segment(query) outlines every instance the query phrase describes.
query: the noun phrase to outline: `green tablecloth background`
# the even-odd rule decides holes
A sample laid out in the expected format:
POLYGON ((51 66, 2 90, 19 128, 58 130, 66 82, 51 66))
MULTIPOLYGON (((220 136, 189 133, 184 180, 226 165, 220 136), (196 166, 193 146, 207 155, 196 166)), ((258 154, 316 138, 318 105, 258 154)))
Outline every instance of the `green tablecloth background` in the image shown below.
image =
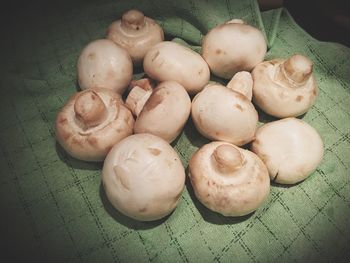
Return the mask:
MULTIPOLYGON (((287 10, 281 9, 260 13, 256 1, 198 1, 192 0, 162 1, 158 0, 140 1, 103 1, 62 2, 46 8, 40 5, 27 5, 27 9, 9 17, 6 21, 8 29, 1 39, 0 118, 0 167, 1 249, 14 260, 19 258, 37 262, 148 262, 325 262, 346 261, 350 246, 350 185, 349 181, 350 151, 350 50, 342 45, 317 41, 296 25, 287 10), (226 218, 208 210, 197 201, 188 182, 177 209, 166 219, 148 223, 137 222, 125 217, 112 208, 106 199, 100 183, 101 164, 81 162, 70 157, 57 145, 54 136, 54 122, 57 112, 77 89, 76 78, 76 62, 82 48, 90 41, 103 37, 109 23, 118 18, 123 11, 132 7, 140 8, 148 15, 157 19, 163 27, 169 39, 176 37, 194 46, 199 46, 202 35, 217 24, 237 16, 258 27, 265 33, 269 44, 267 58, 284 57, 299 53, 309 56, 314 62, 314 68, 319 87, 319 94, 316 104, 302 118, 317 129, 325 143, 324 160, 318 168, 306 181, 291 187, 273 185, 267 202, 252 215, 241 218, 226 218)), ((174 144, 186 168, 188 159, 195 150, 206 141, 197 132, 189 122, 184 131, 174 144)), ((259 119, 263 122, 270 118, 262 113, 259 119)))

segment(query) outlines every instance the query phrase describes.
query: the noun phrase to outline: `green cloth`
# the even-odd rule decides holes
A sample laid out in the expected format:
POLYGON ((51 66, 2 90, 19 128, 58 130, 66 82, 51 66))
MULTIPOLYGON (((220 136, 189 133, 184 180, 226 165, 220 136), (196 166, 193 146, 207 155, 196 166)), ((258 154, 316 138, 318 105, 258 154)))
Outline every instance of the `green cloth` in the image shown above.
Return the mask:
MULTIPOLYGON (((8 29, 1 39, 0 138, 0 167, 1 249, 14 260, 21 258, 27 261, 44 262, 214 262, 335 262, 349 258, 350 236, 350 186, 349 182, 350 132, 350 49, 338 44, 320 42, 312 38, 297 25, 286 10, 280 9, 260 13, 256 1, 199 1, 191 0, 163 1, 159 0, 139 1, 105 1, 62 2, 51 7, 36 5, 27 5, 25 10, 9 18, 6 22, 8 29), (57 112, 77 89, 76 66, 77 59, 83 47, 90 41, 104 36, 107 26, 127 9, 132 7, 141 9, 148 15, 155 18, 163 27, 169 39, 176 37, 198 48, 202 35, 217 24, 233 18, 241 18, 263 30, 270 47, 266 58, 286 57, 298 52, 312 58, 319 91, 317 102, 302 118, 318 130, 325 143, 325 153, 323 161, 316 171, 302 183, 289 187, 273 185, 268 200, 252 215, 241 218, 227 218, 208 210, 197 201, 188 181, 177 209, 167 219, 147 223, 137 222, 122 215, 109 204, 101 187, 100 175, 102 164, 81 162, 68 156, 54 140, 54 123, 57 112)), ((189 122, 183 133, 173 144, 186 167, 191 154, 206 141, 195 130, 189 122)), ((259 119, 263 122, 270 118, 261 112, 259 119)))

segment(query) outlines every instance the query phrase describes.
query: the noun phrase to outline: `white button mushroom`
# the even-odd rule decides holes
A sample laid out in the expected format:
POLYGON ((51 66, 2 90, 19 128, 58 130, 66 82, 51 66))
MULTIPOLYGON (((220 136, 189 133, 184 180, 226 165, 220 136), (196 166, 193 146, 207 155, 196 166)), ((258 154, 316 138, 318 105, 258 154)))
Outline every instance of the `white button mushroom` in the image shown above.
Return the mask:
POLYGON ((107 88, 121 94, 125 91, 132 78, 133 70, 133 65, 130 57, 127 51, 110 40, 104 39, 96 40, 88 44, 83 50, 79 58, 77 67, 78 71, 78 80, 81 90, 96 88, 107 88))
POLYGON ((180 44, 173 42, 165 41, 153 46, 147 53, 144 59, 143 66, 145 71, 151 78, 159 81, 174 80, 181 84, 187 91, 191 95, 195 94, 202 90, 209 81, 210 75, 210 71, 208 65, 200 55, 194 51, 180 44))
POLYGON ((265 39, 261 31, 254 27, 243 23, 243 20, 235 19, 223 24, 219 25, 209 31, 207 35, 204 37, 202 47, 202 55, 206 62, 207 62, 212 73, 220 77, 228 79, 232 78, 235 73, 239 71, 250 71, 259 63, 264 59, 266 53, 267 47, 265 39))
POLYGON ((242 149, 231 144, 223 142, 212 142, 205 145, 196 152, 192 157, 189 163, 189 175, 196 197, 207 207, 226 216, 242 216, 250 213, 254 211, 262 204, 269 194, 270 186, 270 181, 267 169, 261 160, 253 153, 247 150, 242 149))
POLYGON ((244 95, 219 84, 210 84, 194 98, 192 102, 191 115, 195 125, 199 132, 204 136, 212 140, 218 140, 230 142, 238 146, 243 145, 253 140, 257 125, 258 119, 258 115, 253 105, 244 95))
POLYGON ((77 93, 73 95, 57 115, 56 122, 56 138, 63 148, 72 156, 78 159, 88 161, 102 161, 115 143, 132 134, 134 122, 132 114, 124 105, 119 95, 108 89, 101 89, 88 90, 77 93))
POLYGON ((303 114, 314 104, 317 93, 317 88, 315 79, 312 73, 312 62, 306 57, 299 55, 295 55, 285 60, 277 59, 263 62, 256 66, 253 71, 252 74, 254 80, 253 93, 253 99, 254 103, 267 113, 276 117, 282 118, 289 117, 295 117, 303 114))
POLYGON ((317 167, 321 161, 323 156, 323 142, 316 130, 304 121, 294 118, 284 119, 268 123, 259 128, 256 133, 256 138, 252 145, 252 150, 261 158, 268 168, 271 180, 283 184, 294 184, 303 180, 311 174, 317 167))
POLYGON ((180 134, 190 114, 191 108, 191 101, 189 96, 183 86, 174 81, 163 81, 153 90, 146 90, 137 86, 132 89, 127 98, 126 104, 137 117, 134 128, 134 133, 149 133, 160 137, 170 143, 180 134))
POLYGON ((227 87, 235 91, 240 93, 246 97, 251 101, 252 100, 253 86, 253 81, 252 77, 250 73, 245 71, 241 71, 236 73, 227 85, 227 87))
POLYGON ((107 38, 126 49, 130 55, 134 63, 134 65, 138 65, 142 64, 143 59, 147 51, 154 45, 164 40, 164 34, 162 28, 152 19, 146 16, 141 12, 137 10, 129 10, 123 14, 122 18, 112 23, 109 27, 107 33, 107 38))
POLYGON ((177 154, 167 142, 156 136, 149 134, 136 134, 126 138, 114 146, 107 156, 104 163, 102 174, 102 181, 107 197, 114 207, 121 212, 126 215, 137 220, 146 221, 157 220, 167 215, 174 210, 179 200, 184 187, 185 177, 185 172, 181 162, 177 154))

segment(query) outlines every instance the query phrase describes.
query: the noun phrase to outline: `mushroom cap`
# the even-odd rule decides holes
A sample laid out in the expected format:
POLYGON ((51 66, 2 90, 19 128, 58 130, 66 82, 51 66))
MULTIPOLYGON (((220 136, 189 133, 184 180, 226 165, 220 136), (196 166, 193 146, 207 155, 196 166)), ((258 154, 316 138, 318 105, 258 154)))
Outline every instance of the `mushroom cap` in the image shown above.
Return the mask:
POLYGON ((239 146, 243 145, 253 140, 257 125, 258 119, 258 115, 252 103, 243 95, 219 84, 210 84, 202 91, 196 95, 192 102, 191 115, 195 125, 199 132, 204 136, 212 140, 226 141, 239 146))
POLYGON ((186 89, 189 94, 195 94, 202 90, 204 86, 208 84, 210 76, 210 71, 207 64, 199 54, 189 48, 174 42, 164 41, 152 47, 147 53, 144 59, 143 65, 144 69, 148 76, 158 81, 163 81, 172 80, 178 82, 186 89))
POLYGON ((229 82, 228 81, 227 87, 235 91, 240 93, 246 97, 247 97, 247 99, 251 101, 252 100, 253 86, 253 81, 252 77, 250 73, 245 71, 240 71, 242 72, 237 72, 229 82))
POLYGON ((127 51, 110 40, 104 39, 100 39, 89 43, 83 50, 78 60, 77 68, 78 70, 78 80, 81 90, 96 88, 107 88, 121 94, 125 91, 132 78, 133 70, 133 65, 130 57, 127 51))
POLYGON ((321 138, 315 129, 305 122, 299 119, 293 118, 284 119, 268 123, 259 128, 256 133, 256 138, 252 144, 252 150, 260 157, 267 167, 272 181, 283 184, 294 184, 303 180, 309 176, 317 167, 321 162, 323 155, 323 143, 321 138))
POLYGON ((61 146, 72 156, 78 159, 86 161, 102 161, 114 144, 118 142, 122 139, 132 134, 134 122, 131 112, 123 105, 123 101, 119 95, 108 89, 99 88, 97 89, 81 91, 72 96, 58 114, 56 120, 56 137, 61 146))
POLYGON ((240 23, 243 21, 232 20, 227 23, 219 25, 209 31, 207 35, 203 38, 202 45, 202 56, 208 64, 212 73, 220 77, 227 79, 232 78, 235 73, 239 71, 250 71, 259 63, 264 59, 266 53, 267 47, 265 39, 261 31, 254 27, 246 24, 240 23))
POLYGON ((267 113, 273 116, 281 118, 300 116, 306 112, 315 102, 317 94, 317 88, 316 81, 312 73, 312 62, 303 56, 295 55, 288 59, 276 59, 269 61, 262 62, 255 67, 252 73, 254 82, 253 87, 253 99, 254 103, 267 113))
POLYGON ((270 182, 267 169, 261 160, 253 153, 235 146, 229 143, 216 141, 205 145, 196 152, 189 161, 189 176, 196 196, 207 208, 220 213, 226 216, 242 216, 250 213, 256 210, 265 200, 269 194, 270 186, 270 182))
POLYGON ((149 133, 160 137, 170 143, 180 134, 190 114, 191 108, 191 101, 188 94, 182 85, 174 81, 163 81, 153 91, 144 105, 136 120, 134 128, 134 133, 149 133))
POLYGON ((130 55, 133 61, 134 65, 138 65, 142 64, 143 59, 148 50, 153 46, 158 43, 164 40, 164 34, 162 28, 152 19, 146 16, 141 12, 137 10, 129 10, 123 14, 122 18, 112 23, 109 27, 107 33, 107 38, 126 49, 130 55))
POLYGON ((124 139, 114 146, 107 156, 104 163, 102 174, 102 180, 105 191, 109 200, 115 208, 124 214, 137 220, 146 221, 157 220, 169 214, 176 206, 179 201, 182 192, 184 188, 185 176, 185 172, 181 162, 175 150, 164 140, 156 136, 149 134, 135 134, 124 139))

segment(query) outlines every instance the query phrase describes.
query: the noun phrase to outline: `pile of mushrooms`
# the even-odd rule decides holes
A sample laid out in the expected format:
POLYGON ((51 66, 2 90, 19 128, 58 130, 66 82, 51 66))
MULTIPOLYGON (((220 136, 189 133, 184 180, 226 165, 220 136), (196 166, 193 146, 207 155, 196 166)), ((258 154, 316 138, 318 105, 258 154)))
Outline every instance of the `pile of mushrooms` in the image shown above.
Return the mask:
POLYGON ((127 10, 119 20, 112 22, 107 31, 106 38, 92 41, 82 51, 77 64, 77 78, 81 90, 72 96, 59 112, 56 119, 56 139, 66 152, 75 158, 85 161, 103 161, 102 182, 107 197, 111 204, 124 215, 140 221, 157 220, 170 214, 180 201, 185 182, 185 171, 179 156, 170 144, 180 135, 190 116, 198 132, 214 142, 201 146, 189 160, 188 175, 196 197, 209 209, 227 216, 242 216, 252 213, 265 203, 270 190, 270 181, 282 184, 294 184, 304 180, 317 168, 323 158, 323 142, 317 131, 304 121, 294 118, 305 113, 316 102, 317 88, 311 60, 299 54, 283 59, 279 58, 263 62, 267 48, 265 38, 260 30, 236 18, 211 29, 203 39, 201 55, 185 46, 171 41, 164 41, 164 32, 156 21, 137 10, 127 10), (255 105, 266 113, 281 119, 258 127, 259 117, 255 105), (146 75, 140 79, 133 79, 134 67, 142 67, 146 75), (211 73, 224 79, 225 85, 210 81, 211 73))

